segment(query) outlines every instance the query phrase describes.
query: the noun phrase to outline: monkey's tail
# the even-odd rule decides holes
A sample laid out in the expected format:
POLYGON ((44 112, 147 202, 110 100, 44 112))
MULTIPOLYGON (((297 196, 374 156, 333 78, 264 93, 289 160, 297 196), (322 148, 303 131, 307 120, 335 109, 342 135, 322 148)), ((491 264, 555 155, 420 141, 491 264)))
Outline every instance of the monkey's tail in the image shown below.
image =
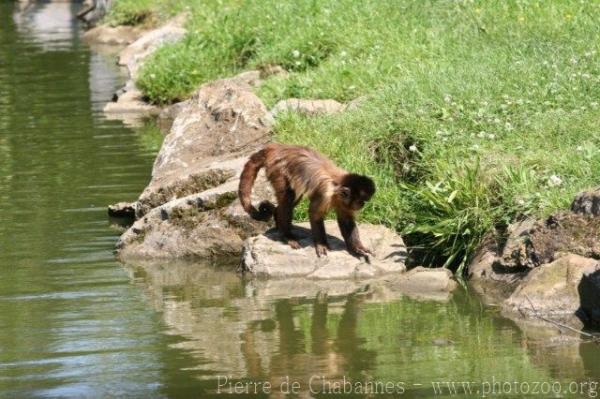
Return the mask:
POLYGON ((261 221, 268 221, 273 215, 275 207, 270 201, 262 201, 257 209, 251 204, 251 195, 253 186, 259 171, 265 165, 266 157, 265 150, 263 149, 253 154, 245 165, 240 178, 238 193, 242 206, 244 209, 253 219, 261 221))

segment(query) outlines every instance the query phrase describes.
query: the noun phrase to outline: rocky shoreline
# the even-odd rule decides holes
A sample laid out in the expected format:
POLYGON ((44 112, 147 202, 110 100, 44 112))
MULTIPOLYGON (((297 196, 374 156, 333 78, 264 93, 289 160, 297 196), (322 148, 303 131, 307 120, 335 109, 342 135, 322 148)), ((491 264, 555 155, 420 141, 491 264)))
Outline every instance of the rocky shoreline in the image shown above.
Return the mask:
POLYGON ((513 319, 530 320, 545 324, 552 323, 560 329, 572 328, 578 330, 586 328, 599 329, 600 322, 600 190, 581 193, 574 200, 570 211, 558 213, 543 220, 525 219, 509 227, 506 242, 500 245, 490 240, 482 246, 469 267, 469 280, 476 291, 482 295, 485 302, 500 306, 504 315, 513 319))
MULTIPOLYGON (((377 252, 377 256, 362 260, 349 255, 343 246, 337 244, 326 260, 318 259, 310 247, 310 238, 305 238, 305 250, 295 251, 279 242, 271 230, 272 223, 257 222, 248 217, 237 199, 239 176, 248 155, 271 140, 271 127, 276 116, 282 112, 296 112, 311 115, 355 110, 362 98, 344 105, 334 100, 313 100, 291 99, 280 101, 270 111, 252 91, 264 78, 275 74, 285 76, 288 72, 277 66, 245 72, 233 77, 203 84, 190 99, 161 109, 145 102, 135 85, 136 74, 144 60, 161 45, 182 38, 185 32, 182 27, 186 16, 178 16, 163 26, 148 32, 139 32, 119 54, 118 63, 126 67, 130 78, 126 85, 104 109, 107 115, 129 119, 155 116, 166 135, 153 167, 151 181, 134 204, 121 203, 109 206, 110 216, 134 216, 135 222, 121 237, 117 245, 119 259, 126 263, 161 259, 217 260, 242 259, 241 270, 253 275, 271 277, 306 277, 310 279, 366 279, 388 274, 405 273, 406 248, 400 236, 383 226, 361 225, 364 237, 377 252)), ((89 40, 112 43, 121 29, 100 26, 85 33, 89 40)), ((270 187, 261 173, 254 188, 254 200, 273 199, 270 187)), ((446 283, 441 285, 450 290, 454 287, 450 274, 422 269, 422 273, 445 277, 446 283)), ((340 241, 338 228, 328 223, 333 243, 340 241)), ((127 28, 126 33, 132 35, 132 30, 127 28)))
MULTIPOLYGON (((181 39, 185 34, 185 16, 179 16, 153 31, 142 32, 126 28, 126 34, 119 33, 122 28, 97 27, 85 34, 90 40, 116 44, 116 36, 129 43, 119 56, 119 63, 127 67, 131 79, 105 108, 106 113, 130 121, 142 117, 155 117, 166 136, 153 168, 151 181, 135 204, 120 204, 109 209, 112 215, 135 214, 135 222, 121 237, 118 243, 118 257, 123 263, 144 262, 159 259, 242 259, 240 268, 256 276, 310 280, 333 279, 370 279, 390 274, 402 290, 450 292, 457 286, 449 272, 418 268, 405 273, 406 248, 400 236, 382 226, 360 225, 364 237, 378 237, 370 242, 379 254, 369 263, 353 257, 342 250, 334 251, 323 265, 310 250, 293 251, 276 240, 269 223, 256 222, 247 217, 237 199, 238 178, 247 155, 271 140, 271 126, 278 113, 289 111, 312 115, 350 111, 360 107, 361 97, 345 105, 332 100, 289 99, 280 101, 270 111, 252 91, 266 77, 273 74, 285 75, 286 71, 276 66, 260 71, 248 71, 234 77, 204 84, 190 99, 161 109, 146 103, 134 83, 137 72, 144 59, 163 44, 181 39)), ((571 210, 544 220, 525 220, 509 227, 507 241, 500 243, 490 239, 479 250, 469 267, 469 285, 481 295, 484 303, 500 306, 504 315, 519 322, 539 323, 562 330, 596 328, 600 325, 600 248, 598 241, 600 226, 600 191, 579 194, 571 210)), ((256 202, 272 195, 264 177, 259 177, 254 193, 256 202)), ((337 228, 329 225, 328 232, 333 233, 337 228)))

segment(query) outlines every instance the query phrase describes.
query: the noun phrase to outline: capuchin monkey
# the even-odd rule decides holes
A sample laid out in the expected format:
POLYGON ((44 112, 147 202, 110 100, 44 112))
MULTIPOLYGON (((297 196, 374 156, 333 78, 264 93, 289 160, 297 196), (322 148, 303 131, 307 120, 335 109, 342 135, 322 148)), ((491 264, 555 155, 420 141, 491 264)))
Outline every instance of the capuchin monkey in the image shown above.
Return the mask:
POLYGON ((241 174, 238 194, 243 207, 253 219, 267 221, 274 214, 277 228, 285 241, 293 248, 298 249, 300 245, 291 230, 293 210, 302 197, 306 196, 310 202, 309 211, 310 223, 316 252, 319 257, 325 255, 330 247, 327 241, 323 218, 331 208, 335 209, 339 227, 349 252, 356 256, 366 256, 373 253, 361 243, 354 215, 375 194, 375 184, 370 178, 343 170, 323 155, 307 147, 273 143, 266 146, 261 150, 251 155, 241 174), (268 201, 261 202, 257 210, 251 203, 251 192, 259 170, 263 167, 276 195, 277 207, 268 201))

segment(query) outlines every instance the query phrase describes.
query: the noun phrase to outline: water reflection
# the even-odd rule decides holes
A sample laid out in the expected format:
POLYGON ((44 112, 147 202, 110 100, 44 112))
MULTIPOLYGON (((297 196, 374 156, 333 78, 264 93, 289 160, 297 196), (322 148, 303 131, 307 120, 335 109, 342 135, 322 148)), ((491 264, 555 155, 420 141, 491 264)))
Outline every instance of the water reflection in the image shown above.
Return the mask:
MULTIPOLYGON (((430 397, 432 380, 483 381, 493 378, 504 381, 540 381, 570 378, 584 381, 586 366, 578 353, 580 344, 566 341, 549 346, 548 341, 521 332, 514 323, 499 316, 492 310, 482 307, 478 299, 464 292, 458 292, 447 301, 419 300, 396 292, 394 296, 378 285, 342 282, 309 282, 298 280, 244 280, 233 272, 215 266, 179 263, 126 266, 133 280, 145 294, 148 301, 162 316, 169 334, 185 338, 172 346, 193 355, 193 373, 204 393, 217 393, 220 383, 225 391, 228 382, 268 382, 271 387, 280 387, 288 381, 296 381, 300 387, 300 396, 310 397, 312 390, 325 391, 345 380, 366 383, 402 382, 413 397, 430 397)), ((277 397, 283 393, 274 389, 270 396, 277 397)))
POLYGON ((69 1, 48 3, 35 1, 27 1, 21 3, 19 9, 13 13, 14 23, 20 34, 28 37, 31 41, 46 51, 58 50, 62 50, 70 48, 73 42, 79 40, 79 26, 74 18, 76 12, 80 6, 80 3, 69 1))

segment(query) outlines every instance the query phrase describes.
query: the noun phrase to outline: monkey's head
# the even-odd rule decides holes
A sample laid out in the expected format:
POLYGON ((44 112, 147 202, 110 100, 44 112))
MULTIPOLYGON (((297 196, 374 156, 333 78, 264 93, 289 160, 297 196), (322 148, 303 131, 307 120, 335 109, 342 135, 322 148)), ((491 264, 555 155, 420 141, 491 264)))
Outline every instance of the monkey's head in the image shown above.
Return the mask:
POLYGON ((342 180, 338 191, 341 201, 350 209, 356 211, 360 210, 368 200, 369 201, 374 194, 376 190, 373 180, 366 176, 355 174, 347 174, 342 180))

